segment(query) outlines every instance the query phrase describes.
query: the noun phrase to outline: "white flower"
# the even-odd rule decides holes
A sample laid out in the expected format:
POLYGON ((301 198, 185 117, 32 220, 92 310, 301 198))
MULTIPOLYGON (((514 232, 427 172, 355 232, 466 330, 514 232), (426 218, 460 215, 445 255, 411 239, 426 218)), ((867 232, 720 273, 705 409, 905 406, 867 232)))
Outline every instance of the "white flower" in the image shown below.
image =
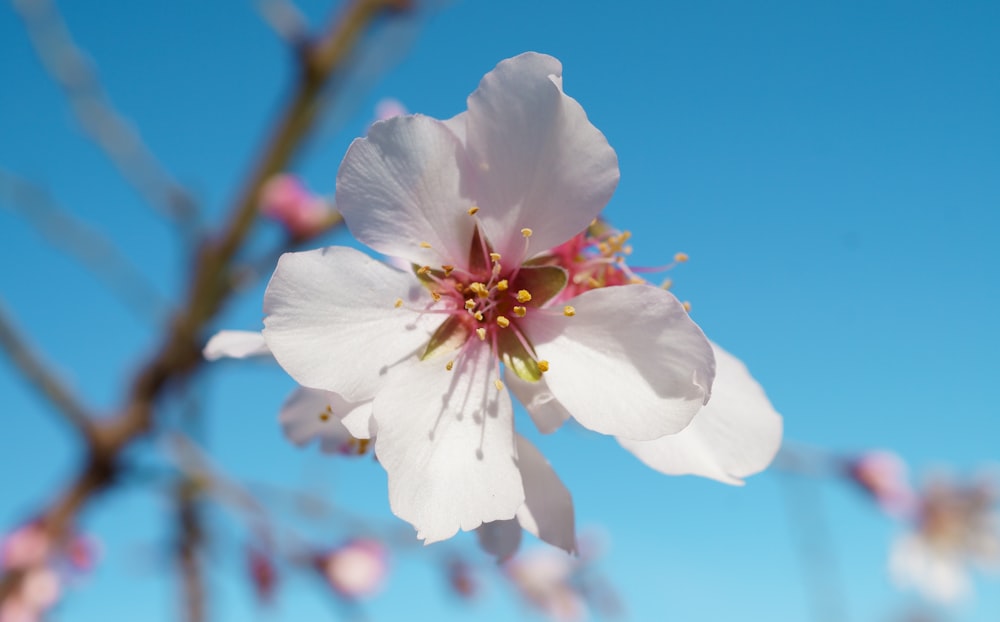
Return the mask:
POLYGON ((333 392, 356 404, 371 399, 376 456, 387 471, 392 511, 415 526, 421 539, 436 541, 487 522, 513 519, 527 500, 511 401, 500 374, 530 386, 543 378, 552 400, 591 430, 634 440, 650 440, 682 431, 708 399, 715 366, 711 346, 672 294, 658 288, 626 285, 589 291, 555 305, 550 303, 566 283, 566 272, 558 267, 532 265, 531 258, 572 238, 594 219, 611 196, 618 179, 616 155, 576 101, 562 93, 561 64, 545 55, 525 54, 498 64, 468 99, 469 110, 446 122, 422 116, 398 117, 373 125, 368 137, 354 141, 337 174, 337 203, 352 234, 377 252, 410 262, 414 271, 399 271, 349 247, 283 255, 265 294, 265 340, 278 362, 303 386, 333 392))
POLYGON ((998 494, 993 481, 987 480, 970 484, 960 484, 944 478, 936 478, 927 485, 919 498, 912 531, 900 537, 894 544, 889 561, 890 573, 898 586, 915 588, 927 598, 944 603, 955 602, 967 596, 971 590, 970 569, 975 566, 995 570, 1000 564, 1000 516, 996 509, 998 494))

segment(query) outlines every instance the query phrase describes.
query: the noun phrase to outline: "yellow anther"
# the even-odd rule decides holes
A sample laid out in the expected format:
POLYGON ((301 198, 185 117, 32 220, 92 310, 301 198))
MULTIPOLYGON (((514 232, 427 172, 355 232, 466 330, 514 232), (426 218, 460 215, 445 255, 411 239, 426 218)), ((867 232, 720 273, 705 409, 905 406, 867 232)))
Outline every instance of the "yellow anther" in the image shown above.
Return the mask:
POLYGON ((499 379, 494 380, 494 384, 497 390, 500 391, 504 389, 504 385, 502 381, 499 379))
POLYGON ((403 300, 401 298, 397 298, 394 303, 394 307, 396 308, 400 308, 403 304, 403 300))
POLYGON ((475 282, 469 285, 469 290, 476 294, 479 298, 485 298, 489 296, 489 290, 483 283, 479 282, 475 282))
POLYGON ((328 413, 324 412, 319 415, 319 419, 324 422, 328 421, 330 419, 330 415, 328 413))
POLYGON ((544 373, 549 370, 549 362, 546 360, 540 360, 537 362, 537 366, 540 372, 544 373))
POLYGON ((643 284, 645 283, 644 279, 643 279, 639 277, 631 277, 629 281, 631 285, 632 284, 643 284))
POLYGON ((481 327, 475 330, 477 335, 481 341, 484 341, 486 337, 486 329, 482 327, 481 327))
POLYGON ((574 307, 570 305, 565 305, 567 306, 564 306, 563 312, 566 317, 571 317, 575 315, 576 311, 574 307))
POLYGON ((675 253, 674 260, 677 262, 682 263, 688 261, 689 257, 686 253, 680 252, 676 254, 675 253))
POLYGON ((469 215, 474 215, 478 212, 480 208, 477 206, 471 206, 467 211, 469 215))
POLYGON ((441 295, 440 293, 436 291, 432 291, 431 293, 432 297, 435 301, 440 301, 441 299, 441 295))
POLYGON ((524 317, 526 314, 526 307, 522 306, 514 306, 513 308, 513 312, 516 316, 520 317, 524 317))
POLYGON ((592 277, 587 278, 588 285, 592 288, 596 288, 601 287, 601 282, 596 279, 592 277))
POLYGON ((451 275, 450 274, 454 271, 454 266, 450 265, 442 265, 442 269, 446 277, 451 275))
POLYGON ((522 228, 521 231, 522 236, 526 238, 531 237, 532 233, 533 233, 532 229, 528 228, 522 228))
POLYGON ((491 261, 496 262, 500 261, 501 257, 502 256, 498 253, 492 252, 490 255, 491 261))
POLYGON ((665 290, 668 290, 672 287, 673 283, 672 279, 668 278, 661 283, 660 287, 665 290))
POLYGON ((610 254, 611 250, 610 246, 604 242, 600 242, 598 245, 598 250, 602 255, 606 255, 610 254))
POLYGON ((453 369, 454 365, 454 361, 452 360, 447 363, 445 367, 447 371, 451 371, 453 369))
POLYGON ((474 300, 470 298, 465 301, 464 305, 465 309, 470 310, 470 311, 474 308, 476 304, 474 300))
POLYGON ((330 414, 332 414, 332 406, 328 404, 325 408, 325 411, 330 414))
POLYGON ((531 293, 524 289, 518 291, 516 297, 517 301, 521 303, 526 303, 532 299, 531 293))
POLYGON ((685 311, 690 312, 692 307, 690 302, 689 301, 685 301, 681 304, 685 310, 685 311))
POLYGON ((497 317, 496 321, 498 325, 502 328, 507 328, 510 324, 510 320, 505 317, 501 315, 497 317))
POLYGON ((424 275, 430 272, 431 270, 430 266, 423 266, 419 268, 416 271, 418 275, 424 275))
POLYGON ((475 319, 479 321, 483 321, 484 317, 482 313, 478 311, 474 313, 474 315, 475 319))
POLYGON ((624 230, 619 237, 619 242, 623 244, 625 242, 631 238, 631 232, 627 230, 624 230))
POLYGON ((633 247, 631 245, 628 245, 624 246, 621 252, 626 255, 631 255, 633 251, 633 247))
POLYGON ((507 290, 509 286, 508 280, 504 279, 497 282, 496 287, 497 290, 502 292, 507 290))
POLYGON ((431 248, 431 244, 425 241, 423 241, 419 243, 420 247, 427 249, 429 249, 431 248))

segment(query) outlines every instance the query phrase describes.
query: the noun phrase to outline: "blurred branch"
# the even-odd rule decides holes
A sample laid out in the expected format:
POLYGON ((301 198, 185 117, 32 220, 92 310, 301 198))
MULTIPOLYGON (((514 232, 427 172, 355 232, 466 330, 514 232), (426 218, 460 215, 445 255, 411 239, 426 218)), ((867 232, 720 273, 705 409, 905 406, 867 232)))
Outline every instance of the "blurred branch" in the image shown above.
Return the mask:
POLYGON ((37 392, 54 405, 61 415, 87 438, 92 438, 94 431, 94 419, 65 385, 51 372, 49 367, 33 350, 15 327, 2 302, 0 302, 0 345, 28 382, 35 388, 37 392))
MULTIPOLYGON (((40 523, 55 542, 64 543, 78 515, 93 498, 110 487, 119 473, 124 449, 153 429, 154 407, 170 387, 194 371, 202 361, 200 351, 203 331, 232 293, 231 264, 250 231, 256 215, 260 190, 271 176, 286 168, 303 143, 319 112, 319 102, 329 80, 349 59, 349 53, 370 23, 385 12, 410 8, 408 0, 356 0, 346 5, 340 17, 333 20, 323 35, 302 48, 298 80, 294 91, 255 167, 229 210, 230 216, 220 233, 206 241, 196 253, 188 293, 184 304, 172 319, 155 354, 143 365, 131 383, 122 410, 114 417, 97 427, 86 461, 77 477, 42 514, 40 523)), ((0 602, 17 586, 17 576, 9 575, 0 580, 0 602)), ((20 0, 24 13, 32 15, 27 7, 34 5, 26 0, 20 0)))
POLYGON ((202 523, 199 500, 201 484, 198 480, 182 475, 177 483, 176 494, 176 519, 178 530, 176 548, 176 553, 182 584, 184 614, 181 618, 187 622, 203 622, 206 618, 206 598, 205 579, 200 554, 205 541, 205 535, 202 523))
POLYGON ((146 201, 190 232, 197 216, 196 204, 190 195, 164 168, 146 146, 138 132, 113 106, 84 52, 76 46, 59 11, 50 0, 13 0, 13 5, 20 14, 40 60, 51 77, 63 91, 83 129, 104 152, 128 183, 132 185, 146 201))
POLYGON ((123 302, 144 319, 161 320, 166 312, 167 304, 143 274, 104 236, 59 207, 44 189, 0 168, 0 202, 8 205, 51 242, 55 248, 67 252, 102 279, 107 287, 118 295, 123 302))

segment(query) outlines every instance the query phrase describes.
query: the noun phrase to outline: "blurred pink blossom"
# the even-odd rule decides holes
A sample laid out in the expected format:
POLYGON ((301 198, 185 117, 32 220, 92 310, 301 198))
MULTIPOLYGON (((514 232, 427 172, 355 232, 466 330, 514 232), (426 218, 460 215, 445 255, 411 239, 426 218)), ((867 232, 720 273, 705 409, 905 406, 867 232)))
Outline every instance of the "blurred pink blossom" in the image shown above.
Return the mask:
POLYGON ((303 239, 315 236, 329 227, 335 221, 336 213, 327 200, 308 191, 299 178, 289 174, 280 174, 271 177, 261 190, 260 209, 262 215, 283 225, 292 236, 303 239))
POLYGON ((872 497, 882 510, 891 516, 898 517, 908 516, 916 509, 917 497, 908 480, 907 467, 904 461, 896 454, 888 451, 871 451, 846 462, 846 475, 866 493, 872 497))
POLYGON ((548 617, 558 622, 572 622, 584 619, 587 615, 586 601, 573 584, 572 578, 576 568, 576 561, 573 556, 552 548, 539 548, 524 553, 515 557, 506 563, 504 568, 508 577, 526 601, 548 617))
POLYGON ((394 98, 388 97, 379 100, 375 106, 375 121, 383 121, 391 118, 408 114, 407 108, 398 100, 394 98))
POLYGON ((388 551, 381 542, 367 537, 349 541, 317 559, 316 565, 334 591, 344 599, 355 600, 370 597, 380 590, 388 572, 388 551))

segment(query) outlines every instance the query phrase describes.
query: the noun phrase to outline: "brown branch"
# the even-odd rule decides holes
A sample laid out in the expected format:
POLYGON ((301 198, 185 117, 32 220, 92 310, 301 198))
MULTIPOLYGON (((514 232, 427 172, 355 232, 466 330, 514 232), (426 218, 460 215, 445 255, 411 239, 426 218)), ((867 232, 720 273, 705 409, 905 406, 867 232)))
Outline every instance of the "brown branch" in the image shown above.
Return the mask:
POLYGON ((74 42, 58 9, 50 0, 14 0, 13 4, 19 13, 37 53, 48 73, 64 93, 82 128, 102 150, 124 178, 145 200, 164 214, 190 229, 197 215, 195 202, 187 191, 177 183, 147 147, 136 129, 115 109, 86 56, 74 42))
POLYGON ((163 320, 167 311, 167 303, 146 278, 125 255, 120 252, 108 238, 60 208, 44 189, 0 168, 0 203, 5 204, 30 224, 51 243, 53 247, 69 254, 93 272, 114 293, 139 316, 146 320, 163 320))
POLYGON ((15 327, 4 306, 0 300, 0 345, 31 386, 43 397, 52 404, 65 420, 71 424, 87 438, 92 438, 94 431, 94 419, 73 394, 50 370, 50 366, 46 364, 21 335, 15 327))
MULTIPOLYGON (((277 123, 260 159, 231 208, 228 221, 220 234, 203 245, 195 258, 190 288, 184 305, 171 321, 160 347, 132 381, 125 404, 119 414, 96 428, 86 461, 76 479, 54 501, 42 515, 41 524, 55 542, 64 543, 73 528, 76 517, 93 498, 111 486, 120 470, 120 462, 124 449, 150 431, 154 422, 154 406, 169 387, 195 370, 200 362, 201 333, 233 291, 230 269, 234 258, 249 233, 255 217, 260 190, 268 179, 285 168, 298 151, 316 119, 320 99, 331 76, 347 62, 349 54, 368 25, 383 12, 410 8, 407 0, 354 0, 319 39, 303 48, 300 59, 301 71, 294 93, 277 123)), ((0 602, 17 587, 17 575, 6 575, 0 582, 0 602)))
POLYGON ((188 622, 203 622, 206 618, 206 592, 204 572, 201 555, 205 540, 199 501, 201 484, 198 480, 182 475, 177 483, 176 498, 176 521, 178 529, 176 547, 177 562, 181 579, 184 609, 182 619, 188 622))

